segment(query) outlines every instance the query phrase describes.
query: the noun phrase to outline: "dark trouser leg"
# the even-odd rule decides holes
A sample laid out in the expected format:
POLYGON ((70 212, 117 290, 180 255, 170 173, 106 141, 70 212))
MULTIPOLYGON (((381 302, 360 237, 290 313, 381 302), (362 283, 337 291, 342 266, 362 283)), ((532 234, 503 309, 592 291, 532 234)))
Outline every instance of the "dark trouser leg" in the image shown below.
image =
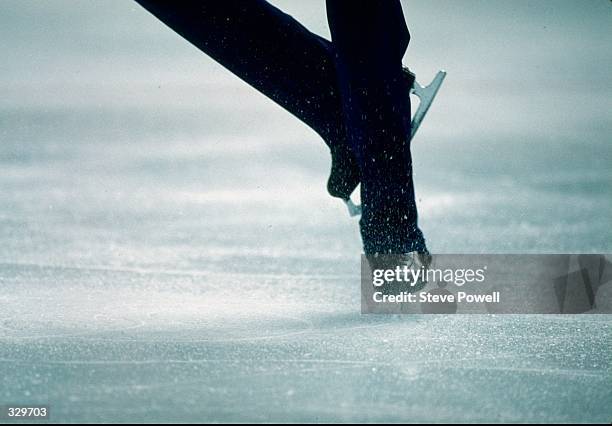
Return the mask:
POLYGON ((337 57, 337 70, 348 140, 361 170, 361 187, 362 217, 360 223, 365 253, 402 253, 425 250, 424 238, 417 225, 417 213, 413 185, 410 149, 408 140, 410 132, 410 103, 406 81, 402 77, 402 58, 410 38, 403 16, 399 0, 370 0, 359 2, 347 0, 327 0, 328 20, 337 57))
POLYGON ((294 19, 263 0, 182 0, 174 2, 167 0, 135 0, 175 31, 236 75, 302 120, 320 135, 331 149, 335 167, 343 169, 332 175, 328 188, 332 195, 341 197, 348 196, 359 182, 359 170, 346 139, 333 52, 330 42, 310 32, 294 19))

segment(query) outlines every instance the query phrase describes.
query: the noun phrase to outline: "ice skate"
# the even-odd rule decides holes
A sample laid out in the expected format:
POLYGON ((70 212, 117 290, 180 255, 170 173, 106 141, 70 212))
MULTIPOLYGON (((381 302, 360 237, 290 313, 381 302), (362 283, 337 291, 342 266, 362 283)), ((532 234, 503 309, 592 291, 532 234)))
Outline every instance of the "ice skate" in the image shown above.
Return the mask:
POLYGON ((332 162, 330 175, 327 182, 327 188, 328 192, 331 196, 345 200, 349 198, 359 184, 360 180, 359 168, 355 158, 348 146, 341 146, 340 148, 331 148, 331 156, 332 162))
MULTIPOLYGON (((409 94, 413 94, 419 98, 419 105, 411 121, 411 132, 409 140, 411 141, 414 137, 434 100, 446 76, 446 72, 442 70, 439 71, 429 85, 423 86, 417 82, 414 74, 408 68, 404 68, 404 75, 407 79, 411 80, 409 94)), ((351 199, 349 194, 345 197, 341 197, 345 203, 351 217, 361 215, 361 206, 354 203, 351 199)), ((345 187, 345 191, 341 194, 346 196, 346 191, 349 187, 345 187)))

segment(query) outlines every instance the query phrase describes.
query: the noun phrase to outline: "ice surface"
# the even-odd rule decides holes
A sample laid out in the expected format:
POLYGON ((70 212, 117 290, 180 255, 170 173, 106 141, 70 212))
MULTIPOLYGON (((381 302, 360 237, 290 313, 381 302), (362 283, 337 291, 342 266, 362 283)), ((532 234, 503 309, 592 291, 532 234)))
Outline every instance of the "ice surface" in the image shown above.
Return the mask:
MULTIPOLYGON (((355 221, 348 218, 343 205, 325 195, 326 152, 316 137, 297 125, 286 138, 273 130, 231 132, 205 120, 206 132, 177 111, 165 114, 166 134, 155 134, 160 118, 155 112, 137 111, 118 119, 111 112, 78 110, 51 114, 45 111, 15 112, 4 123, 0 256, 0 402, 51 404, 53 421, 455 421, 609 421, 612 413, 611 322, 608 316, 502 316, 380 317, 359 315, 359 240, 355 221)), ((607 175, 559 171, 553 184, 524 164, 528 186, 500 177, 468 154, 457 164, 435 157, 436 146, 415 145, 415 156, 448 162, 444 168, 429 168, 424 159, 416 164, 423 226, 434 251, 513 251, 594 250, 606 248, 611 237, 606 216, 596 214, 610 207, 595 184, 607 175), (582 207, 579 213, 562 207, 570 200, 582 207)), ((279 113, 265 108, 251 114, 279 113)))
MULTIPOLYGON (((140 10, 121 1, 112 7, 80 3, 78 8, 51 6, 5 7, 4 36, 13 35, 0 108, 0 403, 50 404, 52 421, 388 421, 392 422, 473 421, 611 422, 612 418, 612 321, 609 316, 360 316, 359 311, 359 234, 342 203, 325 195, 329 156, 318 137, 259 95, 234 80, 140 10), (23 22, 39 22, 39 32, 20 28, 23 22), (113 15, 107 19, 95 19, 100 12, 113 15)), ((537 252, 548 253, 611 252, 612 190, 609 93, 596 87, 577 95, 566 78, 585 79, 581 72, 565 72, 561 83, 514 94, 516 78, 528 83, 549 63, 559 68, 557 58, 568 58, 581 70, 589 55, 598 60, 589 73, 593 80, 606 73, 597 44, 562 43, 560 38, 586 32, 548 24, 553 35, 544 32, 530 2, 525 13, 539 23, 510 33, 518 47, 520 68, 500 64, 512 78, 498 84, 477 79, 476 71, 498 78, 500 70, 473 66, 491 51, 514 54, 497 46, 491 24, 459 51, 429 40, 439 28, 426 32, 431 20, 413 18, 413 51, 433 68, 448 67, 450 76, 414 143, 415 176, 423 231, 433 252, 537 252), (524 51, 523 30, 549 47, 524 51), (480 48, 471 62, 464 57, 478 37, 480 48), (554 49, 557 45, 573 47, 580 57, 554 49), (553 57, 544 64, 536 59, 542 51, 553 57), (581 104, 575 115, 566 108, 581 104)), ((456 15, 466 11, 456 6, 442 23, 451 35, 456 15)), ((604 27, 584 18, 585 26, 599 32, 604 27)))

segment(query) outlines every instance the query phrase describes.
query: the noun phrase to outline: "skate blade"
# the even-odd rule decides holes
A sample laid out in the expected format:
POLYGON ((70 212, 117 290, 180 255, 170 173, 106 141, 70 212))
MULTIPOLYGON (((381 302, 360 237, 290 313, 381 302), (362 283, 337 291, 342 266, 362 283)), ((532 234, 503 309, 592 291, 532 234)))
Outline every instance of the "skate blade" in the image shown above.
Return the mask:
POLYGON ((429 85, 424 87, 422 86, 415 80, 410 93, 416 95, 420 100, 418 108, 411 121, 411 131, 410 140, 412 140, 426 115, 438 92, 446 76, 446 71, 440 70, 429 85))
MULTIPOLYGON (((445 70, 440 70, 429 85, 425 86, 421 86, 415 78, 412 88, 411 88, 409 93, 413 94, 419 98, 419 105, 411 121, 411 128, 410 141, 412 140, 426 115, 438 92, 447 74, 445 70)), ((349 198, 344 201, 348 209, 350 217, 360 216, 362 211, 361 205, 357 205, 349 198)))

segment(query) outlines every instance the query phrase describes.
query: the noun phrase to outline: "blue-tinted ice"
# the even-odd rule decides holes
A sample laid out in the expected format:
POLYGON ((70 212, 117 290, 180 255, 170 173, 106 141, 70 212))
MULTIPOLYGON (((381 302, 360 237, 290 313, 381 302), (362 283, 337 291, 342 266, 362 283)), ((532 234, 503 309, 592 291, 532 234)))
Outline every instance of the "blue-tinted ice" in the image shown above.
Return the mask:
MULTIPOLYGON (((325 194, 329 158, 321 140, 287 114, 235 80, 143 13, 120 2, 113 8, 80 3, 79 12, 94 18, 70 20, 87 28, 79 38, 62 31, 77 9, 46 8, 38 32, 15 33, 5 64, 0 109, 0 403, 50 404, 52 421, 507 421, 610 422, 612 418, 612 321, 609 316, 360 316, 359 311, 359 238, 356 221, 348 219, 343 205, 325 194), (101 12, 116 26, 106 32, 94 22, 101 12)), ((433 252, 609 252, 612 247, 611 149, 608 83, 588 92, 570 93, 566 82, 516 94, 493 69, 460 68, 465 58, 447 45, 419 50, 419 37, 414 37, 411 53, 427 62, 410 64, 425 75, 440 66, 454 70, 415 140, 413 150, 421 224, 433 252), (499 77, 501 87, 479 78, 479 73, 499 77), (570 115, 567 96, 582 104, 570 115)), ((7 5, 2 28, 22 28, 30 15, 7 5)), ((584 31, 555 28, 553 19, 541 43, 584 31)), ((520 49, 538 68, 537 53, 555 54, 554 46, 534 51, 520 49)), ((512 76, 527 85, 537 73, 518 69, 512 76)), ((412 18, 412 34, 429 34, 425 22, 412 18)), ((478 44, 475 53, 486 56, 487 44, 478 44)), ((534 10, 512 5, 529 18, 534 10)), ((519 35, 503 30, 512 44, 519 35)), ((19 3, 33 14, 40 7, 19 3)), ((593 70, 610 68, 600 62, 593 70)))

